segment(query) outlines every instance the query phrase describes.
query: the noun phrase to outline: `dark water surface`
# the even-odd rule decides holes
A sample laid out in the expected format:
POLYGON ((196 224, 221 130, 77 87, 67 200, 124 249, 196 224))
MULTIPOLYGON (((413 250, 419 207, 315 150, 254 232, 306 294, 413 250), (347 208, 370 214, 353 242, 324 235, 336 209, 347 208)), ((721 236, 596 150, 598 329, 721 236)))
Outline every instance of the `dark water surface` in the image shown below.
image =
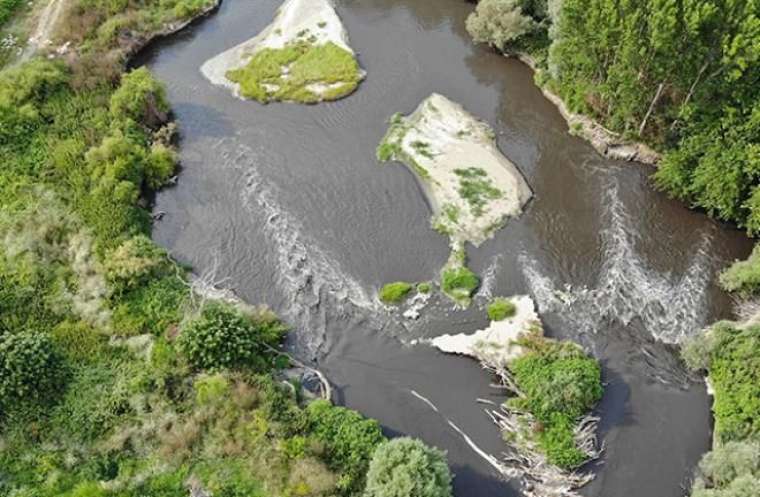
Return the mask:
POLYGON ((316 361, 337 387, 340 402, 380 420, 389 434, 410 434, 448 451, 458 497, 517 496, 446 421, 455 423, 487 452, 497 455, 504 449, 497 431, 474 400, 479 397, 499 399, 486 373, 471 359, 444 355, 412 340, 450 332, 470 332, 486 324, 483 307, 489 296, 530 293, 537 302, 549 335, 578 340, 603 361, 607 392, 598 410, 603 419, 601 433, 607 448, 596 480, 583 491, 591 497, 680 497, 691 469, 710 442, 709 400, 703 385, 688 378, 677 362, 672 344, 720 316, 728 300, 712 283, 715 272, 729 261, 747 254, 751 246, 739 231, 718 224, 651 189, 647 167, 602 159, 584 142, 570 135, 558 112, 535 88, 529 68, 472 44, 464 30, 464 20, 472 6, 460 0, 343 0, 337 5, 368 78, 353 96, 338 102, 313 106, 243 102, 204 80, 198 68, 207 59, 255 35, 273 18, 277 0, 226 0, 217 13, 147 51, 141 59, 168 85, 170 99, 181 125, 183 170, 178 185, 158 194, 155 210, 167 213, 154 229, 154 238, 199 273, 215 271, 216 280, 250 302, 266 302, 295 326, 292 347, 303 357, 316 361), (434 279, 448 256, 447 240, 429 228, 430 211, 412 174, 400 165, 378 165, 373 153, 392 112, 409 112, 434 90, 453 99, 495 127, 501 149, 521 170, 536 194, 523 215, 477 249, 470 247, 470 266, 485 277, 483 287, 470 311, 454 311, 449 303, 436 298, 413 323, 381 307, 373 296, 382 283, 399 279, 418 281, 434 279), (438 414, 412 391, 438 406, 438 414))

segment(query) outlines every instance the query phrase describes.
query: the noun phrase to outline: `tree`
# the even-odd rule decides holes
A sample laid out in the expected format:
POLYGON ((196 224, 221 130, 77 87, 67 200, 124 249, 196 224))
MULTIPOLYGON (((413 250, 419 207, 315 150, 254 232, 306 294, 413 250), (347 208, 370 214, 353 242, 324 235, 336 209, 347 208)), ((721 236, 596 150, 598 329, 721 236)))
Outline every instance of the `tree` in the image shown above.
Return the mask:
POLYGON ((446 460, 445 453, 435 448, 429 447, 419 440, 405 437, 392 440, 378 447, 373 455, 367 475, 367 484, 364 497, 448 497, 452 496, 451 475, 446 460))
POLYGON ((249 369, 257 371, 266 371, 272 367, 272 349, 278 346, 285 332, 285 328, 280 321, 264 313, 254 316, 247 315, 227 304, 213 302, 205 305, 199 316, 187 324, 182 330, 178 343, 180 350, 195 368, 209 370, 229 368, 234 369, 249 369))
POLYGON ((478 3, 476 10, 466 19, 466 28, 475 41, 489 44, 503 51, 507 45, 532 30, 535 24, 530 17, 524 16, 518 0, 483 0, 478 3))
POLYGON ((51 391, 59 374, 59 360, 48 337, 42 333, 22 332, 0 334, 0 405, 7 404, 18 401, 38 400, 51 391))

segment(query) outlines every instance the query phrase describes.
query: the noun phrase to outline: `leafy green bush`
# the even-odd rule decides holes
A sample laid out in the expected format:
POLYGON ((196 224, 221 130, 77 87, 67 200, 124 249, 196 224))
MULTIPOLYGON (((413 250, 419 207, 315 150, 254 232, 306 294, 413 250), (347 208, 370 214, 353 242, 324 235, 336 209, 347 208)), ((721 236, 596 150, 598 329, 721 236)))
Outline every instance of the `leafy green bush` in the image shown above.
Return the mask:
POLYGON ((381 288, 378 295, 381 301, 387 304, 397 304, 406 298, 413 287, 410 283, 399 281, 398 282, 388 283, 381 288))
POLYGON ((531 413, 539 424, 538 442, 550 462, 566 469, 574 468, 585 462, 585 454, 576 447, 573 436, 573 428, 577 420, 594 406, 602 396, 601 369, 597 361, 586 355, 580 347, 570 342, 560 342, 538 336, 531 336, 520 341, 526 352, 511 362, 508 366, 523 396, 510 399, 509 403, 511 407, 531 413))
POLYGON ((229 305, 216 302, 206 303, 198 317, 191 321, 182 328, 178 344, 181 351, 195 368, 211 370, 223 368, 238 369, 250 369, 256 371, 268 371, 272 367, 274 358, 271 349, 279 347, 286 330, 280 321, 264 314, 257 316, 248 316, 229 305))
POLYGON ((441 290, 457 302, 469 302, 470 297, 478 287, 480 283, 478 276, 465 266, 456 266, 454 267, 445 267, 442 272, 441 279, 441 290))
POLYGON ((753 495, 757 495, 760 490, 760 443, 756 441, 748 441, 744 442, 730 442, 724 445, 718 445, 713 451, 706 454, 699 463, 699 470, 692 489, 691 497, 743 497, 753 495))
POLYGON ((186 303, 190 295, 190 291, 185 282, 176 275, 159 276, 121 295, 114 309, 112 319, 114 331, 121 335, 134 335, 146 333, 161 335, 172 325, 177 325, 182 319, 186 310, 186 303))
POLYGON ((19 332, 17 333, 7 333, 0 335, 0 406, 22 401, 30 401, 39 400, 50 394, 56 385, 61 374, 60 361, 53 347, 52 343, 45 334, 29 332, 19 332))
POLYGON ((338 484, 342 495, 352 495, 363 487, 368 466, 372 455, 378 445, 385 441, 377 421, 365 418, 358 413, 342 407, 334 406, 327 401, 320 400, 311 403, 307 408, 311 436, 326 445, 328 462, 331 468, 341 471, 341 476, 338 484))
POLYGON ((737 261, 721 273, 719 279, 721 285, 726 291, 737 292, 743 295, 748 295, 756 292, 760 290, 760 245, 756 245, 748 259, 743 261, 737 261))
POLYGON ((505 49, 509 43, 516 40, 530 31, 534 28, 534 23, 531 18, 523 15, 520 0, 481 0, 473 13, 469 15, 466 21, 466 29, 476 42, 487 43, 501 50, 505 49))
POLYGON ((154 78, 146 68, 142 67, 125 74, 122 78, 121 84, 111 97, 110 104, 110 110, 112 117, 116 120, 123 120, 130 119, 154 129, 165 123, 168 117, 169 105, 163 85, 154 78))
POLYGON ((729 322, 719 322, 708 331, 710 344, 706 349, 709 354, 708 366, 711 383, 715 392, 715 399, 713 407, 715 418, 715 434, 717 439, 723 442, 743 440, 749 437, 760 435, 760 353, 760 327, 736 328, 729 322))
POLYGON ((517 308, 511 300, 500 297, 493 299, 487 307, 487 314, 492 321, 500 321, 515 316, 517 308))
POLYGON ((159 247, 144 235, 135 235, 107 253, 104 264, 108 281, 114 293, 120 294, 148 283, 149 280, 163 272, 168 272, 172 270, 172 266, 165 251, 159 247))
POLYGON ((367 484, 363 497, 452 497, 451 482, 452 478, 447 465, 445 453, 435 448, 429 447, 420 441, 406 437, 393 439, 379 446, 374 453, 367 474, 367 484))

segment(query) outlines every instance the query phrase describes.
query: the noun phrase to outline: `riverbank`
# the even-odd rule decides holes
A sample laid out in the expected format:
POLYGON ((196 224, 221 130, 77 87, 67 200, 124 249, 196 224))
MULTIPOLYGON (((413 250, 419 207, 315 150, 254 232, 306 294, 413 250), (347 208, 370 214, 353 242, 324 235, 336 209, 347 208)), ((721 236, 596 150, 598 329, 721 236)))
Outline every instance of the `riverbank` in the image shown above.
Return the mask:
MULTIPOLYGON (((633 161, 652 166, 656 166, 662 158, 661 154, 642 142, 637 142, 623 139, 619 134, 609 130, 588 116, 570 111, 566 104, 559 95, 555 94, 544 85, 537 82, 537 85, 543 94, 557 109, 568 125, 570 133, 580 137, 589 142, 598 153, 611 159, 627 161, 633 161)), ((507 57, 516 59, 526 64, 537 74, 542 70, 532 56, 525 52, 514 51, 503 53, 507 57)))

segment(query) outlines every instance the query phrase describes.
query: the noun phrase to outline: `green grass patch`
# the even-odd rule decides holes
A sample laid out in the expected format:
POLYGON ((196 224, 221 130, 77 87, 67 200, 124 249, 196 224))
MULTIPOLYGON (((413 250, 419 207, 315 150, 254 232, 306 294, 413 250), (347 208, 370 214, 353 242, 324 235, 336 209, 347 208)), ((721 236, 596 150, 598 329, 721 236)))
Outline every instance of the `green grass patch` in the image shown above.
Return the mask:
POLYGON ((419 154, 429 159, 433 159, 434 155, 430 148, 430 143, 417 140, 411 143, 412 148, 419 154))
POLYGON ((319 46, 307 41, 297 41, 279 49, 266 48, 257 52, 244 67, 226 72, 227 79, 240 84, 240 95, 265 103, 272 101, 294 101, 304 103, 315 103, 322 100, 333 100, 346 96, 356 89, 361 79, 361 70, 353 54, 331 42, 319 46), (330 88, 323 96, 308 87, 312 85, 330 85, 330 88))
POLYGON ((487 305, 487 313, 489 318, 493 321, 501 321, 515 316, 517 309, 515 304, 509 299, 498 297, 487 305))
POLYGON ((534 335, 519 341, 527 352, 510 363, 508 367, 523 396, 508 400, 508 407, 530 413, 536 422, 532 432, 526 435, 533 438, 551 463, 568 470, 576 468, 585 462, 586 456, 575 444, 573 431, 578 419, 592 409, 602 396, 601 369, 597 361, 589 356, 577 345, 571 342, 562 342, 545 338, 539 335, 534 335))
POLYGON ((498 188, 494 187, 490 178, 482 168, 471 167, 463 169, 455 169, 455 173, 460 177, 458 192, 461 197, 466 200, 470 207, 471 212, 477 217, 481 216, 485 212, 485 207, 489 201, 500 198, 503 194, 498 188))
POLYGON ((401 281, 397 282, 389 283, 383 286, 378 293, 378 297, 383 303, 390 304, 398 304, 406 298, 414 286, 409 283, 401 281))

